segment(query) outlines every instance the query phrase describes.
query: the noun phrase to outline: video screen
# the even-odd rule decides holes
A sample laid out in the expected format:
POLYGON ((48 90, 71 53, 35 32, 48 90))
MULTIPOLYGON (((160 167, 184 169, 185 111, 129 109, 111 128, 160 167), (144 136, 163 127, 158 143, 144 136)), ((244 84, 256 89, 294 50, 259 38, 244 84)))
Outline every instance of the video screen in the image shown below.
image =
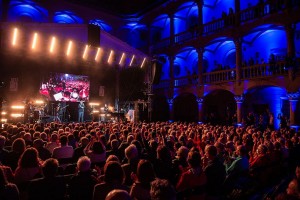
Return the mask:
POLYGON ((89 96, 90 84, 89 77, 84 75, 78 75, 58 73, 50 73, 49 76, 45 77, 40 86, 40 88, 39 93, 45 97, 49 101, 68 101, 72 102, 87 101, 89 100, 89 96))

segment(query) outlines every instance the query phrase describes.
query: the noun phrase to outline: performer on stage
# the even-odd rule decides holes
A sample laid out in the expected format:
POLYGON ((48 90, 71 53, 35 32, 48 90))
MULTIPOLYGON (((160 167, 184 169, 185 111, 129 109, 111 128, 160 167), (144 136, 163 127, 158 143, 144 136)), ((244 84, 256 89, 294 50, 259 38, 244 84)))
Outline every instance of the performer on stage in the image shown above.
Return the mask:
POLYGON ((84 110, 85 106, 83 101, 80 101, 78 107, 78 122, 84 122, 84 110))

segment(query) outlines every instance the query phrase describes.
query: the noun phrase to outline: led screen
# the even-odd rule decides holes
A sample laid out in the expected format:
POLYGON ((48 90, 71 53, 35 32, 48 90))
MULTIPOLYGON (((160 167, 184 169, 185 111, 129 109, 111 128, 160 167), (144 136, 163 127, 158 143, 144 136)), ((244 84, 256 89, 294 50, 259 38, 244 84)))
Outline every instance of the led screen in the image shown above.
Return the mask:
POLYGON ((44 96, 48 101, 68 101, 72 102, 87 101, 89 100, 89 94, 90 84, 89 77, 84 75, 77 75, 58 73, 50 73, 49 76, 45 77, 40 86, 40 91, 39 89, 40 94, 44 96))

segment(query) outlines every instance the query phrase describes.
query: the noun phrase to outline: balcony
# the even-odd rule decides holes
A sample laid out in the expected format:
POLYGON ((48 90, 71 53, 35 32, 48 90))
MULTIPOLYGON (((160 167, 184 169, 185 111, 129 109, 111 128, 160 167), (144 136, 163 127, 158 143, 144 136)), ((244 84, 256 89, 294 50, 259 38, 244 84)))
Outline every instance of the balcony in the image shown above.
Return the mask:
MULTIPOLYGON (((299 70, 299 66, 293 65, 295 67, 291 67, 286 61, 280 61, 275 63, 272 66, 268 63, 264 64, 258 64, 250 66, 241 67, 241 80, 249 80, 254 79, 269 78, 281 76, 288 76, 291 72, 295 76, 299 70)), ((225 70, 220 70, 212 72, 204 73, 202 79, 204 84, 216 84, 221 83, 232 82, 236 81, 237 76, 236 75, 236 69, 227 69, 225 70)), ((190 76, 186 76, 174 79, 174 88, 178 88, 188 86, 194 86, 198 84, 198 75, 192 75, 190 76)), ((165 89, 170 88, 171 80, 163 80, 158 84, 153 86, 154 89, 165 89)))

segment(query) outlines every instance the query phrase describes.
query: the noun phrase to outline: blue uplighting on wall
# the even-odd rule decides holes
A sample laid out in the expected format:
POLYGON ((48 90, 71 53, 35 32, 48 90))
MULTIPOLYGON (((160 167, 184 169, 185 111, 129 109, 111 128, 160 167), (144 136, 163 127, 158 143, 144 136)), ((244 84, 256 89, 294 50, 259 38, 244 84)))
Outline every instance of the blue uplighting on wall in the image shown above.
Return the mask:
POLYGON ((113 28, 102 20, 98 19, 92 19, 94 20, 90 20, 89 23, 90 24, 92 24, 100 27, 100 29, 106 31, 106 32, 110 32, 112 29, 113 28))
POLYGON ((170 35, 170 18, 165 14, 158 16, 153 22, 151 25, 151 37, 153 41, 162 40, 160 39, 168 38, 170 35))
POLYGON ((84 22, 83 19, 82 19, 74 14, 73 12, 69 11, 59 11, 54 14, 53 20, 55 23, 59 23, 74 24, 82 24, 84 22))
POLYGON ((202 10, 203 14, 203 22, 204 24, 220 18, 222 17, 222 14, 223 12, 228 14, 230 9, 234 12, 235 5, 235 1, 233 0, 223 0, 219 1, 213 0, 204 0, 203 3, 204 3, 203 6, 202 10))
POLYGON ((267 63, 271 54, 280 57, 285 57, 287 53, 287 46, 286 33, 284 27, 271 24, 265 24, 267 25, 260 26, 250 31, 250 33, 243 37, 243 60, 249 63, 249 60, 253 59, 255 64, 258 64, 263 62, 267 63), (260 48, 263 46, 265 48, 260 48))
POLYGON ((233 41, 229 38, 224 37, 220 37, 210 42, 210 44, 205 47, 205 50, 203 54, 204 58, 207 62, 205 69, 206 72, 211 72, 217 70, 227 69, 231 68, 235 68, 235 45, 233 41))
POLYGON ((286 97, 287 93, 286 90, 283 89, 279 87, 273 86, 266 86, 262 87, 258 87, 250 89, 249 90, 245 92, 247 100, 251 103, 250 107, 255 104, 262 105, 267 105, 269 111, 273 114, 274 118, 274 125, 276 129, 278 129, 280 125, 280 121, 277 117, 278 115, 283 113, 283 102, 282 97, 286 97))
POLYGON ((16 0, 14 1, 10 1, 8 15, 8 21, 15 22, 15 21, 22 22, 46 22, 48 17, 48 11, 45 9, 39 6, 34 2, 25 0, 21 1, 20 0, 16 0))
POLYGON ((176 77, 180 77, 189 76, 195 74, 197 74, 198 70, 197 64, 198 60, 198 54, 195 48, 191 47, 187 47, 182 49, 181 50, 175 57, 177 58, 174 61, 174 76, 176 77))

